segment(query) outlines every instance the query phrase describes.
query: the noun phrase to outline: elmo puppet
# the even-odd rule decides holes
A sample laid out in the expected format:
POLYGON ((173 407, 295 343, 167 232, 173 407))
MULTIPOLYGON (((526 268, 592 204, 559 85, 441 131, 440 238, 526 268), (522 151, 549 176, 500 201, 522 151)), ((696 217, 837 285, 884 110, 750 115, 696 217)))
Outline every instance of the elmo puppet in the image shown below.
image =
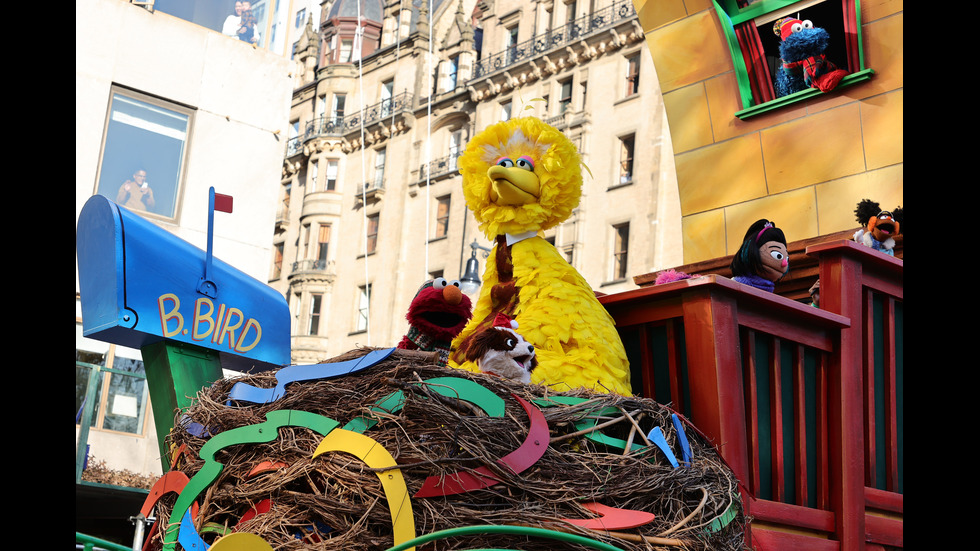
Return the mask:
POLYGON ((462 330, 471 317, 471 301, 460 289, 458 280, 450 282, 441 277, 425 282, 419 289, 409 307, 406 317, 410 325, 408 332, 396 347, 400 349, 430 351, 439 351, 439 364, 446 366, 451 342, 462 330))

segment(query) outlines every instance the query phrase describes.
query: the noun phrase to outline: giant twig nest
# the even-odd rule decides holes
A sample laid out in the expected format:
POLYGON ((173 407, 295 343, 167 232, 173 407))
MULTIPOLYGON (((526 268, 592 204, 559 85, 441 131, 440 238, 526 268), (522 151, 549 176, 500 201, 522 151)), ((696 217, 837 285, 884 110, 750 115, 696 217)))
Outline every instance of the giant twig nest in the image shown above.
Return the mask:
MULTIPOLYGON (((681 449, 671 421, 672 410, 649 399, 581 391, 557 394, 546 388, 438 366, 425 354, 397 350, 385 360, 365 370, 343 377, 288 384, 284 397, 267 404, 229 401, 229 392, 236 382, 267 389, 276 386, 275 371, 219 381, 199 392, 193 405, 185 411, 168 439, 172 449, 186 448, 175 468, 191 478, 205 465, 198 455, 206 440, 183 429, 192 421, 216 433, 263 422, 271 410, 299 410, 319 414, 344 424, 359 416, 378 421, 362 432, 388 451, 399 466, 410 496, 419 490, 427 478, 488 466, 500 484, 451 496, 411 497, 412 519, 417 537, 441 530, 478 525, 510 525, 535 527, 583 536, 627 550, 671 549, 742 550, 744 522, 736 479, 709 442, 688 424, 686 432, 694 456, 690 464, 673 468, 661 451, 645 442, 645 434, 658 425, 678 457, 681 449), (515 474, 497 462, 521 446, 528 435, 530 420, 514 395, 541 405, 551 438, 544 455, 525 471, 515 474), (424 381, 438 377, 456 377, 475 381, 505 400, 504 416, 490 417, 472 404, 436 393, 424 381), (635 528, 597 531, 578 527, 559 519, 584 519, 597 516, 582 505, 589 502, 655 514, 654 521, 635 528), (388 414, 371 408, 396 391, 403 391, 403 407, 388 414), (596 443, 582 427, 595 425, 601 434, 641 446, 618 446, 596 443), (576 405, 548 404, 541 399, 568 396, 585 399, 576 405)), ((218 477, 196 500, 200 507, 195 524, 205 542, 214 542, 228 529, 260 535, 273 549, 380 550, 393 546, 392 518, 377 471, 347 452, 313 455, 323 437, 307 427, 283 427, 272 442, 230 445, 214 456, 224 467, 218 477), (240 523, 241 517, 259 502, 271 500, 271 509, 240 523), (262 462, 273 462, 274 468, 249 475, 262 462)), ((475 535, 434 541, 420 549, 510 548, 527 550, 587 549, 579 544, 522 535, 475 535)), ((154 513, 165 527, 176 499, 172 494, 160 500, 154 513)), ((365 355, 372 349, 362 348, 329 361, 341 361, 365 355)), ((158 530, 155 544, 163 541, 158 530)))

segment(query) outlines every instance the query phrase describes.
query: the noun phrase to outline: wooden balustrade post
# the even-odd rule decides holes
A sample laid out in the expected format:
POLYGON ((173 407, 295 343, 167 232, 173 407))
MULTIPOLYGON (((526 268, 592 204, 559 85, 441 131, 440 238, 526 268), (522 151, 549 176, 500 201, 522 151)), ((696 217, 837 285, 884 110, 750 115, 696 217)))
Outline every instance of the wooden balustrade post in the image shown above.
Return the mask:
POLYGON ((840 551, 859 551, 864 549, 865 541, 864 434, 862 334, 863 291, 862 287, 863 267, 859 257, 848 247, 827 249, 819 253, 820 308, 851 319, 851 326, 841 332, 840 345, 832 357, 829 381, 829 423, 831 475, 831 502, 835 517, 835 531, 840 543, 840 551))
POLYGON ((708 435, 741 482, 748 488, 749 472, 745 425, 745 406, 739 354, 739 331, 735 296, 707 288, 684 294, 682 302, 688 369, 691 386, 692 422, 708 435))

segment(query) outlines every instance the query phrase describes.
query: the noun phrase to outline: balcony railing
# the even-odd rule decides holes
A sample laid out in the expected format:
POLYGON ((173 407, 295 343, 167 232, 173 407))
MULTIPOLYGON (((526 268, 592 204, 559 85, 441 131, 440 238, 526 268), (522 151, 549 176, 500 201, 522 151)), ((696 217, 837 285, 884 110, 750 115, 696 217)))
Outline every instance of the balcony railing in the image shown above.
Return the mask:
POLYGON ((303 142, 319 136, 332 137, 344 137, 359 131, 362 124, 366 127, 378 123, 382 123, 387 118, 411 111, 414 98, 413 94, 405 92, 367 107, 362 114, 360 110, 356 110, 352 113, 341 118, 322 116, 308 122, 302 137, 303 142))
POLYGON ((333 117, 321 116, 307 123, 304 135, 304 140, 309 140, 318 136, 326 136, 339 137, 344 135, 344 117, 333 117))
POLYGON ((318 273, 334 273, 334 261, 308 259, 294 262, 292 265, 291 275, 296 275, 302 273, 309 273, 313 272, 318 273))
POLYGON ((432 160, 428 163, 421 164, 419 168, 419 181, 423 182, 427 179, 435 179, 446 175, 455 174, 458 170, 458 159, 462 154, 462 150, 460 152, 432 160))
POLYGON ((582 17, 558 28, 533 37, 506 50, 489 56, 478 62, 474 68, 473 79, 481 78, 520 62, 529 60, 552 50, 565 46, 594 34, 622 21, 637 16, 631 0, 619 0, 613 4, 582 17))
POLYGON ((376 180, 364 183, 358 185, 356 191, 356 196, 360 197, 365 194, 371 194, 375 192, 384 190, 384 181, 379 179, 380 180, 376 180))
POLYGON ((742 485, 746 512, 757 524, 748 526, 747 543, 760 551, 779 549, 808 549, 863 550, 866 546, 903 547, 903 290, 903 262, 846 240, 807 247, 806 253, 819 259, 820 309, 740 284, 720 275, 708 275, 599 298, 616 321, 632 365, 634 392, 672 405, 712 439, 742 485))

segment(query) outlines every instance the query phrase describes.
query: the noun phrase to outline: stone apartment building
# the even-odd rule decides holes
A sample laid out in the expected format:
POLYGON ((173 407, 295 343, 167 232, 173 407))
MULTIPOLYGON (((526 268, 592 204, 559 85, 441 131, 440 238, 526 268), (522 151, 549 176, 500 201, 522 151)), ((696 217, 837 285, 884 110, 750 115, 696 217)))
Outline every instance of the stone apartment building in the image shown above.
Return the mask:
POLYGON ((287 296, 292 317, 293 363, 316 363, 360 345, 394 346, 408 329, 404 314, 419 285, 433 276, 461 279, 469 259, 476 258, 481 274, 490 242, 479 231, 464 202, 456 161, 471 137, 489 125, 511 117, 534 115, 559 128, 579 146, 586 167, 582 202, 571 218, 545 234, 598 292, 609 293, 635 288, 630 276, 681 264, 680 212, 670 139, 657 75, 631 0, 568 1, 438 0, 431 3, 403 0, 341 0, 322 2, 318 30, 312 20, 293 50, 298 68, 281 181, 269 284, 287 296))

